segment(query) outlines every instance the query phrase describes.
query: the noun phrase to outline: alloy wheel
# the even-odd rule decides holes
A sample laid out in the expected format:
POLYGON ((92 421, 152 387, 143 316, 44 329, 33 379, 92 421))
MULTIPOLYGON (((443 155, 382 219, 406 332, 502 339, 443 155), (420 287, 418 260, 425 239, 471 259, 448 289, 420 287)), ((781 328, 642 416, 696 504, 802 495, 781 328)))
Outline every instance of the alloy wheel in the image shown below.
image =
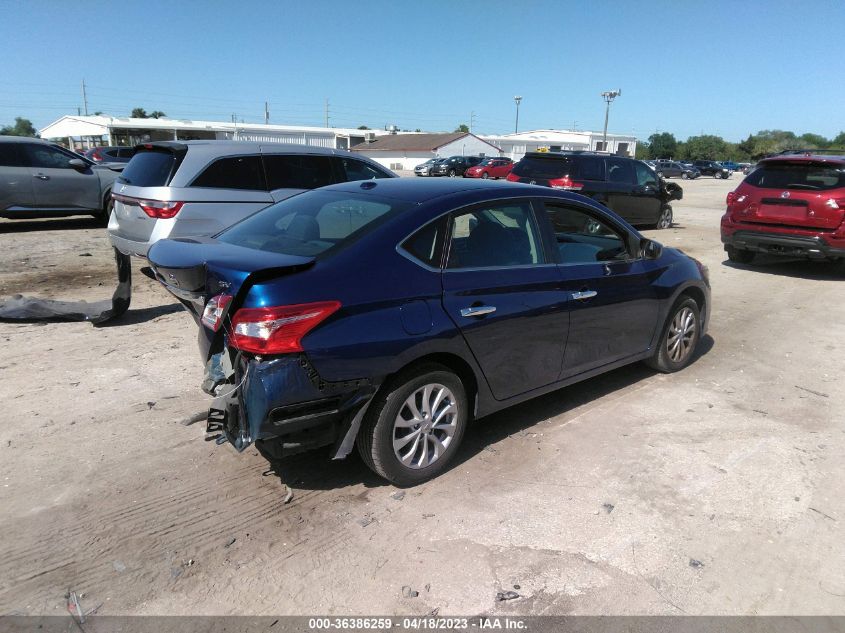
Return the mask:
POLYGON ((413 392, 404 402, 395 419, 393 431, 393 444, 394 454, 401 464, 412 469, 421 469, 429 466, 441 458, 451 443, 457 429, 458 417, 457 401, 451 390, 441 384, 427 384, 413 392))
POLYGON ((661 212, 659 219, 657 223, 657 228, 661 229, 665 229, 670 228, 672 223, 673 217, 672 211, 670 207, 665 207, 661 212))
POLYGON ((676 363, 683 361, 692 352, 692 344, 695 337, 697 327, 695 313, 688 307, 683 307, 675 316, 672 321, 666 341, 668 355, 671 360, 676 363))

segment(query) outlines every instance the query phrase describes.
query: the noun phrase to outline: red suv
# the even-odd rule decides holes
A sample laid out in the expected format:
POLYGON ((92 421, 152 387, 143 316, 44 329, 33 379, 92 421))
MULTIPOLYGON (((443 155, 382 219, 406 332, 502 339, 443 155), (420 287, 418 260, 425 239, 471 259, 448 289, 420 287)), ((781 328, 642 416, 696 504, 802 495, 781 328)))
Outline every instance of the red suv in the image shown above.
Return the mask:
POLYGON ((506 178, 515 164, 510 158, 485 158, 482 162, 475 166, 471 167, 464 172, 464 177, 475 178, 506 178))
POLYGON ((721 238, 730 261, 749 264, 758 252, 784 256, 845 261, 845 156, 828 156, 806 153, 802 155, 781 155, 760 161, 735 191, 727 195, 727 210, 721 220, 721 238))

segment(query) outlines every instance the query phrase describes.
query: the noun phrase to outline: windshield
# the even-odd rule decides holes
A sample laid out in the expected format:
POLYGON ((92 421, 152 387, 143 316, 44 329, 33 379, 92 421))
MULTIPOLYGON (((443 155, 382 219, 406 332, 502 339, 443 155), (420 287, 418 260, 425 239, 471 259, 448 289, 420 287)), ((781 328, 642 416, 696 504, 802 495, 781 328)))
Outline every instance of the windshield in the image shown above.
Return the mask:
POLYGON ((177 157, 170 151, 142 151, 133 156, 117 180, 124 184, 143 187, 149 187, 166 186, 169 182, 177 157))
POLYGON ((335 192, 310 191, 285 200, 260 211, 216 236, 222 242, 263 251, 308 257, 313 257, 352 243, 390 217, 411 207, 412 203, 375 196, 335 192))
POLYGON ((804 162, 800 163, 770 163, 761 165, 746 177, 745 183, 761 188, 823 190, 845 187, 845 168, 838 166, 804 162))

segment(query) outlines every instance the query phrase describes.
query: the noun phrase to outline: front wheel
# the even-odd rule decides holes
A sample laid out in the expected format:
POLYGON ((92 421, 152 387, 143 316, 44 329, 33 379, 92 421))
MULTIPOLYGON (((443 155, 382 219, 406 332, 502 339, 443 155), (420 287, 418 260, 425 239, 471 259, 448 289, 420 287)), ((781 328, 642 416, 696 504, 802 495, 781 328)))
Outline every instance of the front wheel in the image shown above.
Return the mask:
POLYGON ((486 172, 482 172, 481 177, 483 179, 487 179, 489 178, 489 174, 486 172))
POLYGON ((687 180, 690 178, 689 174, 685 172, 684 171, 681 175, 682 179, 687 180))
POLYGON ((662 209, 654 228, 659 229, 667 229, 671 227, 673 220, 673 212, 671 206, 667 205, 662 208, 662 209))
POLYGON ((431 364, 401 373, 375 397, 362 424, 357 441, 358 450, 365 463, 377 474, 399 486, 412 486, 437 476, 445 470, 456 454, 467 424, 469 408, 465 389, 459 377, 441 365, 431 364))
POLYGON ((720 179, 722 178, 722 174, 720 173, 715 173, 714 175, 714 179, 720 179))
POLYGON ((448 175, 450 177, 454 177, 456 176, 456 172, 454 169, 450 169, 452 170, 449 170, 448 175))
POLYGON ((657 176, 661 178, 664 177, 664 176, 663 172, 659 171, 657 171, 657 176))
POLYGON ((694 351, 700 338, 701 331, 699 306, 691 297, 682 297, 673 308, 660 339, 655 354, 645 362, 653 368, 664 373, 671 373, 684 368, 691 362, 694 351))

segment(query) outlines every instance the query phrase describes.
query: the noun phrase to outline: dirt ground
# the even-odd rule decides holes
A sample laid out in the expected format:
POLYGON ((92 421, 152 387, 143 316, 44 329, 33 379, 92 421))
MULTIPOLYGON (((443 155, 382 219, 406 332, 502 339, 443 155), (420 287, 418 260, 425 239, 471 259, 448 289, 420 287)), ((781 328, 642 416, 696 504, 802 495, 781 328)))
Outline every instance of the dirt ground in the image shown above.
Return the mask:
MULTIPOLYGON (((845 450, 842 316, 845 312, 843 283, 826 264, 764 260, 753 268, 729 265, 719 244, 718 223, 725 195, 742 176, 729 180, 684 182, 685 199, 675 206, 676 227, 647 234, 702 260, 710 268, 714 308, 711 327, 696 363, 677 375, 657 375, 640 364, 624 368, 479 421, 469 430, 457 465, 438 479, 400 494, 368 472, 357 457, 331 463, 324 451, 291 458, 277 476, 252 448, 243 454, 203 441, 203 424, 181 424, 209 403, 199 389, 202 374, 194 321, 134 265, 133 309, 120 321, 97 329, 86 323, 0 324, 0 396, 5 417, 0 436, 0 614, 64 614, 66 591, 81 592, 84 609, 102 604, 101 614, 427 614, 438 608, 441 614, 838 614, 845 612, 845 450), (496 593, 517 586, 518 600, 496 603, 496 593), (285 483, 295 492, 285 506, 285 483), (403 598, 403 585, 420 593, 403 598)), ((0 298, 20 293, 67 299, 108 299, 114 286, 115 268, 104 230, 88 220, 0 222, 0 298)))

